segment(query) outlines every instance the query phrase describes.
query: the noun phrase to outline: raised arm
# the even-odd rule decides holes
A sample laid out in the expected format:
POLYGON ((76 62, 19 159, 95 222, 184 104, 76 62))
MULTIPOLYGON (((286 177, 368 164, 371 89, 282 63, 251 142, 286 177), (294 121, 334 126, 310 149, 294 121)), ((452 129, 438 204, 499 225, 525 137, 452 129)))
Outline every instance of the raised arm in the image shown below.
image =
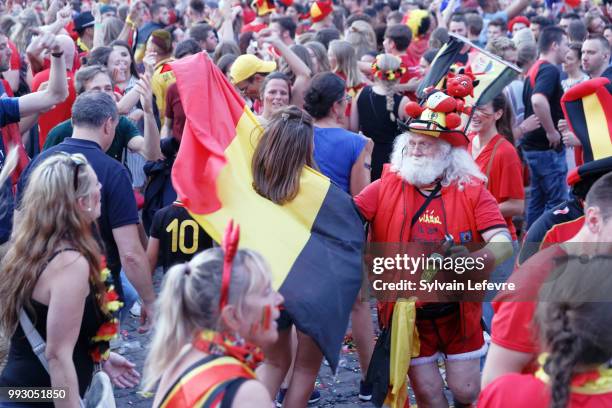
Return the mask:
POLYGON ((231 6, 231 2, 227 1, 223 1, 223 6, 221 10, 222 22, 219 28, 218 33, 219 37, 219 41, 230 42, 235 42, 236 38, 233 26, 236 18, 242 10, 240 7, 232 8, 231 6))
POLYGON ((72 6, 69 4, 62 8, 57 11, 56 17, 53 22, 47 25, 40 27, 39 29, 41 33, 59 34, 64 33, 68 34, 64 29, 67 24, 72 20, 72 6))
POLYGON ((518 15, 530 4, 530 0, 516 0, 518 1, 514 1, 510 2, 510 4, 505 10, 508 16, 508 20, 512 19, 518 15))
POLYGON ((55 105, 64 101, 68 95, 68 88, 65 62, 62 51, 58 42, 54 35, 48 34, 44 34, 42 40, 42 49, 50 51, 51 59, 51 65, 49 81, 49 86, 43 91, 36 92, 25 95, 19 98, 19 104, 20 116, 27 116, 47 110, 55 105))
POLYGON ((260 34, 260 38, 263 42, 267 42, 276 48, 278 52, 286 61, 291 70, 296 77, 304 77, 309 78, 312 74, 306 63, 299 58, 278 36, 269 32, 262 30, 262 34, 260 34))
POLYGON ((269 31, 263 30, 260 36, 261 41, 271 44, 285 60, 295 76, 295 80, 292 89, 292 96, 291 103, 301 108, 303 105, 303 97, 309 84, 312 73, 310 69, 305 62, 300 59, 278 36, 269 31))
POLYGON ((143 156, 148 160, 155 161, 163 158, 160 145, 160 134, 153 109, 153 96, 151 86, 151 80, 149 74, 145 74, 136 85, 139 90, 140 96, 140 100, 144 113, 144 145, 142 151, 143 156))
POLYGON ((104 40, 103 27, 102 16, 100 12, 100 3, 95 2, 92 6, 92 14, 94 18, 94 27, 93 44, 93 48, 104 46, 104 40))

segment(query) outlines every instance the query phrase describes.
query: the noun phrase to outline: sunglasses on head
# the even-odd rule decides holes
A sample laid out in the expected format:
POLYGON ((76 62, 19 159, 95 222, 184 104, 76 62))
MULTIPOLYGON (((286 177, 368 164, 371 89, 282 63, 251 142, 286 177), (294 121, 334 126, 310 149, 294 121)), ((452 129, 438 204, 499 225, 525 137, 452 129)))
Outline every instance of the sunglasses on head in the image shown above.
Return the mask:
POLYGON ((87 164, 84 160, 77 156, 65 153, 62 154, 66 156, 66 157, 70 159, 70 162, 74 169, 73 184, 75 193, 78 189, 78 183, 79 169, 87 164))

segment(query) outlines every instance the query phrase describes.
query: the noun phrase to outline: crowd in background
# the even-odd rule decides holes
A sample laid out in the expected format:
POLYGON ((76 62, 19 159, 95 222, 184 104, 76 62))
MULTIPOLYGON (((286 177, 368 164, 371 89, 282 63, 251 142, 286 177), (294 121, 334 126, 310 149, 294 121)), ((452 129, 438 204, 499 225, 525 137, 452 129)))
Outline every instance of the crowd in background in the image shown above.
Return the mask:
MULTIPOLYGON (((255 191, 281 206, 295 199, 303 166, 315 167, 355 201, 364 217, 373 223, 377 209, 370 207, 392 164, 411 185, 430 188, 449 167, 422 167, 422 172, 441 170, 428 183, 401 173, 404 145, 434 162, 450 155, 445 164, 485 181, 486 196, 473 212, 483 241, 490 242, 499 229, 512 245, 512 254, 497 268, 503 281, 512 273, 522 240, 540 243, 547 231, 542 222, 571 205, 585 221, 574 231, 582 241, 607 242, 612 235, 612 178, 603 176, 589 196, 592 185, 612 167, 609 163, 581 190, 565 181, 568 172, 586 165, 581 144, 560 107, 563 94, 582 82, 601 77, 612 81, 612 1, 448 0, 345 0, 335 1, 271 0, 237 1, 195 0, 0 1, 0 182, 0 342, 10 342, 9 360, 0 377, 0 386, 66 386, 84 395, 99 362, 117 387, 137 386, 141 378, 134 365, 116 353, 112 338, 131 313, 141 317, 143 332, 157 327, 145 374, 146 389, 157 390, 154 405, 166 402, 178 378, 195 363, 210 370, 211 361, 202 359, 214 344, 255 370, 254 356, 218 334, 224 330, 265 349, 265 361, 248 381, 224 381, 222 394, 232 406, 303 406, 321 399, 314 383, 323 358, 314 342, 298 330, 289 330, 292 321, 281 311, 278 326, 260 322, 260 311, 274 321, 283 298, 272 290, 267 265, 256 252, 238 251, 227 302, 220 301, 224 255, 176 198, 170 175, 187 121, 171 63, 201 53, 206 54, 233 85, 266 130, 252 162, 255 191), (406 111, 439 50, 449 41, 449 34, 462 37, 521 70, 517 78, 490 102, 474 110, 462 157, 409 135, 398 124, 410 119, 406 111), (30 347, 19 319, 23 309, 46 341, 46 370, 30 347), (157 303, 151 275, 159 265, 168 274, 157 303), (184 351, 195 332, 203 331, 191 350, 184 351)), ((603 390, 591 401, 569 391, 573 374, 600 366, 612 356, 610 316, 604 306, 572 303, 570 288, 588 283, 567 282, 566 302, 510 311, 485 303, 477 318, 493 339, 480 385, 480 359, 487 351, 482 338, 470 351, 459 348, 456 354, 480 352, 469 367, 456 360, 447 367, 447 383, 456 406, 510 406, 505 398, 513 394, 517 406, 535 403, 527 397, 541 391, 540 384, 519 375, 530 371, 541 348, 514 340, 536 314, 544 347, 554 355, 545 366, 553 393, 536 403, 558 407, 610 404, 612 390, 603 390), (525 323, 511 320, 512 313, 525 315, 525 323)), ((373 385, 366 374, 374 348, 374 330, 369 303, 355 300, 350 323, 361 365, 360 400, 371 400, 373 385)), ((409 370, 418 405, 446 406, 441 377, 431 359, 409 370)), ((584 274, 609 269, 608 258, 592 260, 584 274)), ((427 241, 438 233, 414 229, 411 239, 427 241)), ((428 357, 454 354, 436 346, 428 357)), ((455 63, 468 65, 471 55, 461 53, 455 63)), ((570 255, 563 268, 582 268, 570 255)), ((77 406, 79 395, 74 392, 64 406, 77 406)), ((603 246, 592 255, 610 254, 610 248, 603 246)), ((425 338, 442 342, 444 334, 425 338)))

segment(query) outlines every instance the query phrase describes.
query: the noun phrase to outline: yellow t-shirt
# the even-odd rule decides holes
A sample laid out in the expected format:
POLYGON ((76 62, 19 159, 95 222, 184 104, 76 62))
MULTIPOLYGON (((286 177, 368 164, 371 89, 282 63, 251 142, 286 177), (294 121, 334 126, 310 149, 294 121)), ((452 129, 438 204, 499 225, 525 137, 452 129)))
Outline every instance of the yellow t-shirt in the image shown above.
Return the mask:
POLYGON ((161 60, 156 66, 151 81, 152 91, 156 99, 156 102, 159 112, 160 119, 163 126, 165 118, 166 96, 168 87, 176 81, 175 75, 169 64, 171 62, 175 60, 172 58, 161 60))

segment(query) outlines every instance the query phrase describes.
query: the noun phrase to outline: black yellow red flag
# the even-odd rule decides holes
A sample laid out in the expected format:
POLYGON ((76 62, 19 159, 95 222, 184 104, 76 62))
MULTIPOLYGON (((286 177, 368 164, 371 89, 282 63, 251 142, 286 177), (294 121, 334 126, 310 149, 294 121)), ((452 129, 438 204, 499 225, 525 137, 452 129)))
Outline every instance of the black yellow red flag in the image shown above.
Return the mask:
POLYGON ((341 344, 346 329, 351 308, 356 298, 362 279, 362 254, 365 239, 361 219, 350 197, 315 170, 306 167, 302 172, 298 196, 289 203, 280 206, 257 194, 252 187, 251 159, 262 130, 256 118, 233 87, 207 56, 201 53, 177 61, 172 64, 186 118, 180 149, 172 171, 172 180, 178 196, 193 217, 218 243, 230 218, 240 225, 241 233, 240 247, 258 250, 271 266, 274 286, 285 297, 285 308, 299 329, 310 336, 317 342, 333 369, 337 366, 341 344))

